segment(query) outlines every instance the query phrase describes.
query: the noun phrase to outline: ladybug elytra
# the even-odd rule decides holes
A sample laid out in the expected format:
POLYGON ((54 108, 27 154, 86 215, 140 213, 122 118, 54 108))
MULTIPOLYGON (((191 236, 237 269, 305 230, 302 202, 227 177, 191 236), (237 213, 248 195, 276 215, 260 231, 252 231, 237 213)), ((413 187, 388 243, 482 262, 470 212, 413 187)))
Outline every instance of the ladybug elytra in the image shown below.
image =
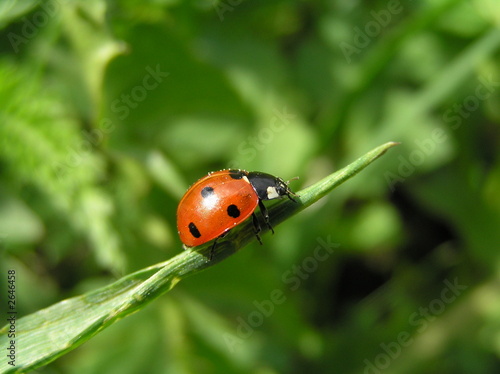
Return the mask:
MULTIPOLYGON (((264 218, 265 223, 274 234, 274 231, 269 221, 269 216, 267 210, 262 201, 275 199, 287 196, 290 200, 295 201, 292 196, 296 196, 282 179, 262 172, 249 172, 242 170, 224 170, 213 172, 202 178, 190 187, 181 200, 177 210, 177 225, 180 238, 185 247, 194 247, 224 236, 230 230, 252 216, 257 239, 262 244, 259 234, 260 228, 257 218, 254 212, 258 205, 264 218)), ((215 246, 216 240, 212 248, 212 253, 215 246)))

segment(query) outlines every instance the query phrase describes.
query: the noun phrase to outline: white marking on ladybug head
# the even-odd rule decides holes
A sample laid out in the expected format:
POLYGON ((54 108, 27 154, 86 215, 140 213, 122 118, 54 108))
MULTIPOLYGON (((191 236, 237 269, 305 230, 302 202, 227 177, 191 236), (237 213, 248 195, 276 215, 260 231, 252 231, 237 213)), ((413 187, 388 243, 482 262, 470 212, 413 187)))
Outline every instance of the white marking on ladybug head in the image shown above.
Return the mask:
POLYGON ((247 176, 245 175, 241 178, 248 183, 250 183, 250 182, 247 176))
POLYGON ((277 191, 276 187, 270 186, 267 189, 267 196, 269 200, 279 198, 280 196, 278 192, 277 191))

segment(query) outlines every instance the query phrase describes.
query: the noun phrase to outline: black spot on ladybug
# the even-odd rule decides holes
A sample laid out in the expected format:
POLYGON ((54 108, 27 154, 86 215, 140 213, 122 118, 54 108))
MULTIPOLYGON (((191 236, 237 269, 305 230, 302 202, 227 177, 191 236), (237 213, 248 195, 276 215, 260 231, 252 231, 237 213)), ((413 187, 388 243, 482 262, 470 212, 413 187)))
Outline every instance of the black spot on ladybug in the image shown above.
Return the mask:
POLYGON ((192 221, 188 226, 190 233, 196 238, 202 237, 201 236, 201 234, 196 226, 192 221))
POLYGON ((212 187, 206 186, 208 187, 203 188, 201 192, 201 196, 204 198, 206 198, 210 196, 214 193, 214 189, 212 187))
POLYGON ((230 217, 235 218, 239 217, 240 215, 240 211, 236 205, 232 204, 227 207, 227 212, 230 217))
POLYGON ((240 170, 228 170, 228 172, 231 178, 234 179, 242 179, 244 175, 244 173, 240 170))

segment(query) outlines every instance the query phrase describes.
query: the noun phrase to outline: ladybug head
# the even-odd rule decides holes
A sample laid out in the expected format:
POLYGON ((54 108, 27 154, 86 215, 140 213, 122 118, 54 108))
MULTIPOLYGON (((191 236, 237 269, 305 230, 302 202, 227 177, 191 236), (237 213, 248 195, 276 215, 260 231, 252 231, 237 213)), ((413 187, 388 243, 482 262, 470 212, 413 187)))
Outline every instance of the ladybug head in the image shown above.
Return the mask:
MULTIPOLYGON (((297 196, 288 186, 289 182, 285 182, 282 178, 276 177, 269 174, 258 172, 251 172, 247 175, 249 180, 261 200, 270 200, 280 198, 286 195, 290 200, 295 201, 292 196, 297 196)), ((298 178, 294 178, 293 180, 298 178)))
POLYGON ((271 187, 268 187, 268 198, 271 199, 278 198, 282 197, 286 195, 289 199, 295 202, 297 201, 291 196, 299 196, 293 192, 288 186, 289 182, 293 180, 298 179, 298 177, 295 177, 290 180, 285 182, 284 180, 276 176, 275 181, 275 186, 271 187))

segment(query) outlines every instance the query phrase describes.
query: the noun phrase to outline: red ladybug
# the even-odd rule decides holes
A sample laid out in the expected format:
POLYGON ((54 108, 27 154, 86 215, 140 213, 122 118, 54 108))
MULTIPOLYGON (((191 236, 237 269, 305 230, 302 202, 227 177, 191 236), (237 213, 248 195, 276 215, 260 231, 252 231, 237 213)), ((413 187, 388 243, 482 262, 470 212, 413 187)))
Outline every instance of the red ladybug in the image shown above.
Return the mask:
POLYGON ((292 195, 296 196, 282 179, 262 172, 249 172, 242 170, 223 170, 217 172, 213 172, 202 178, 192 185, 180 201, 177 211, 177 226, 181 241, 188 247, 197 246, 225 235, 231 229, 246 220, 252 214, 257 239, 262 244, 259 236, 260 228, 257 218, 254 213, 255 209, 259 206, 265 221, 270 230, 274 233, 269 221, 268 213, 262 201, 276 199, 285 196, 294 201, 292 195))

